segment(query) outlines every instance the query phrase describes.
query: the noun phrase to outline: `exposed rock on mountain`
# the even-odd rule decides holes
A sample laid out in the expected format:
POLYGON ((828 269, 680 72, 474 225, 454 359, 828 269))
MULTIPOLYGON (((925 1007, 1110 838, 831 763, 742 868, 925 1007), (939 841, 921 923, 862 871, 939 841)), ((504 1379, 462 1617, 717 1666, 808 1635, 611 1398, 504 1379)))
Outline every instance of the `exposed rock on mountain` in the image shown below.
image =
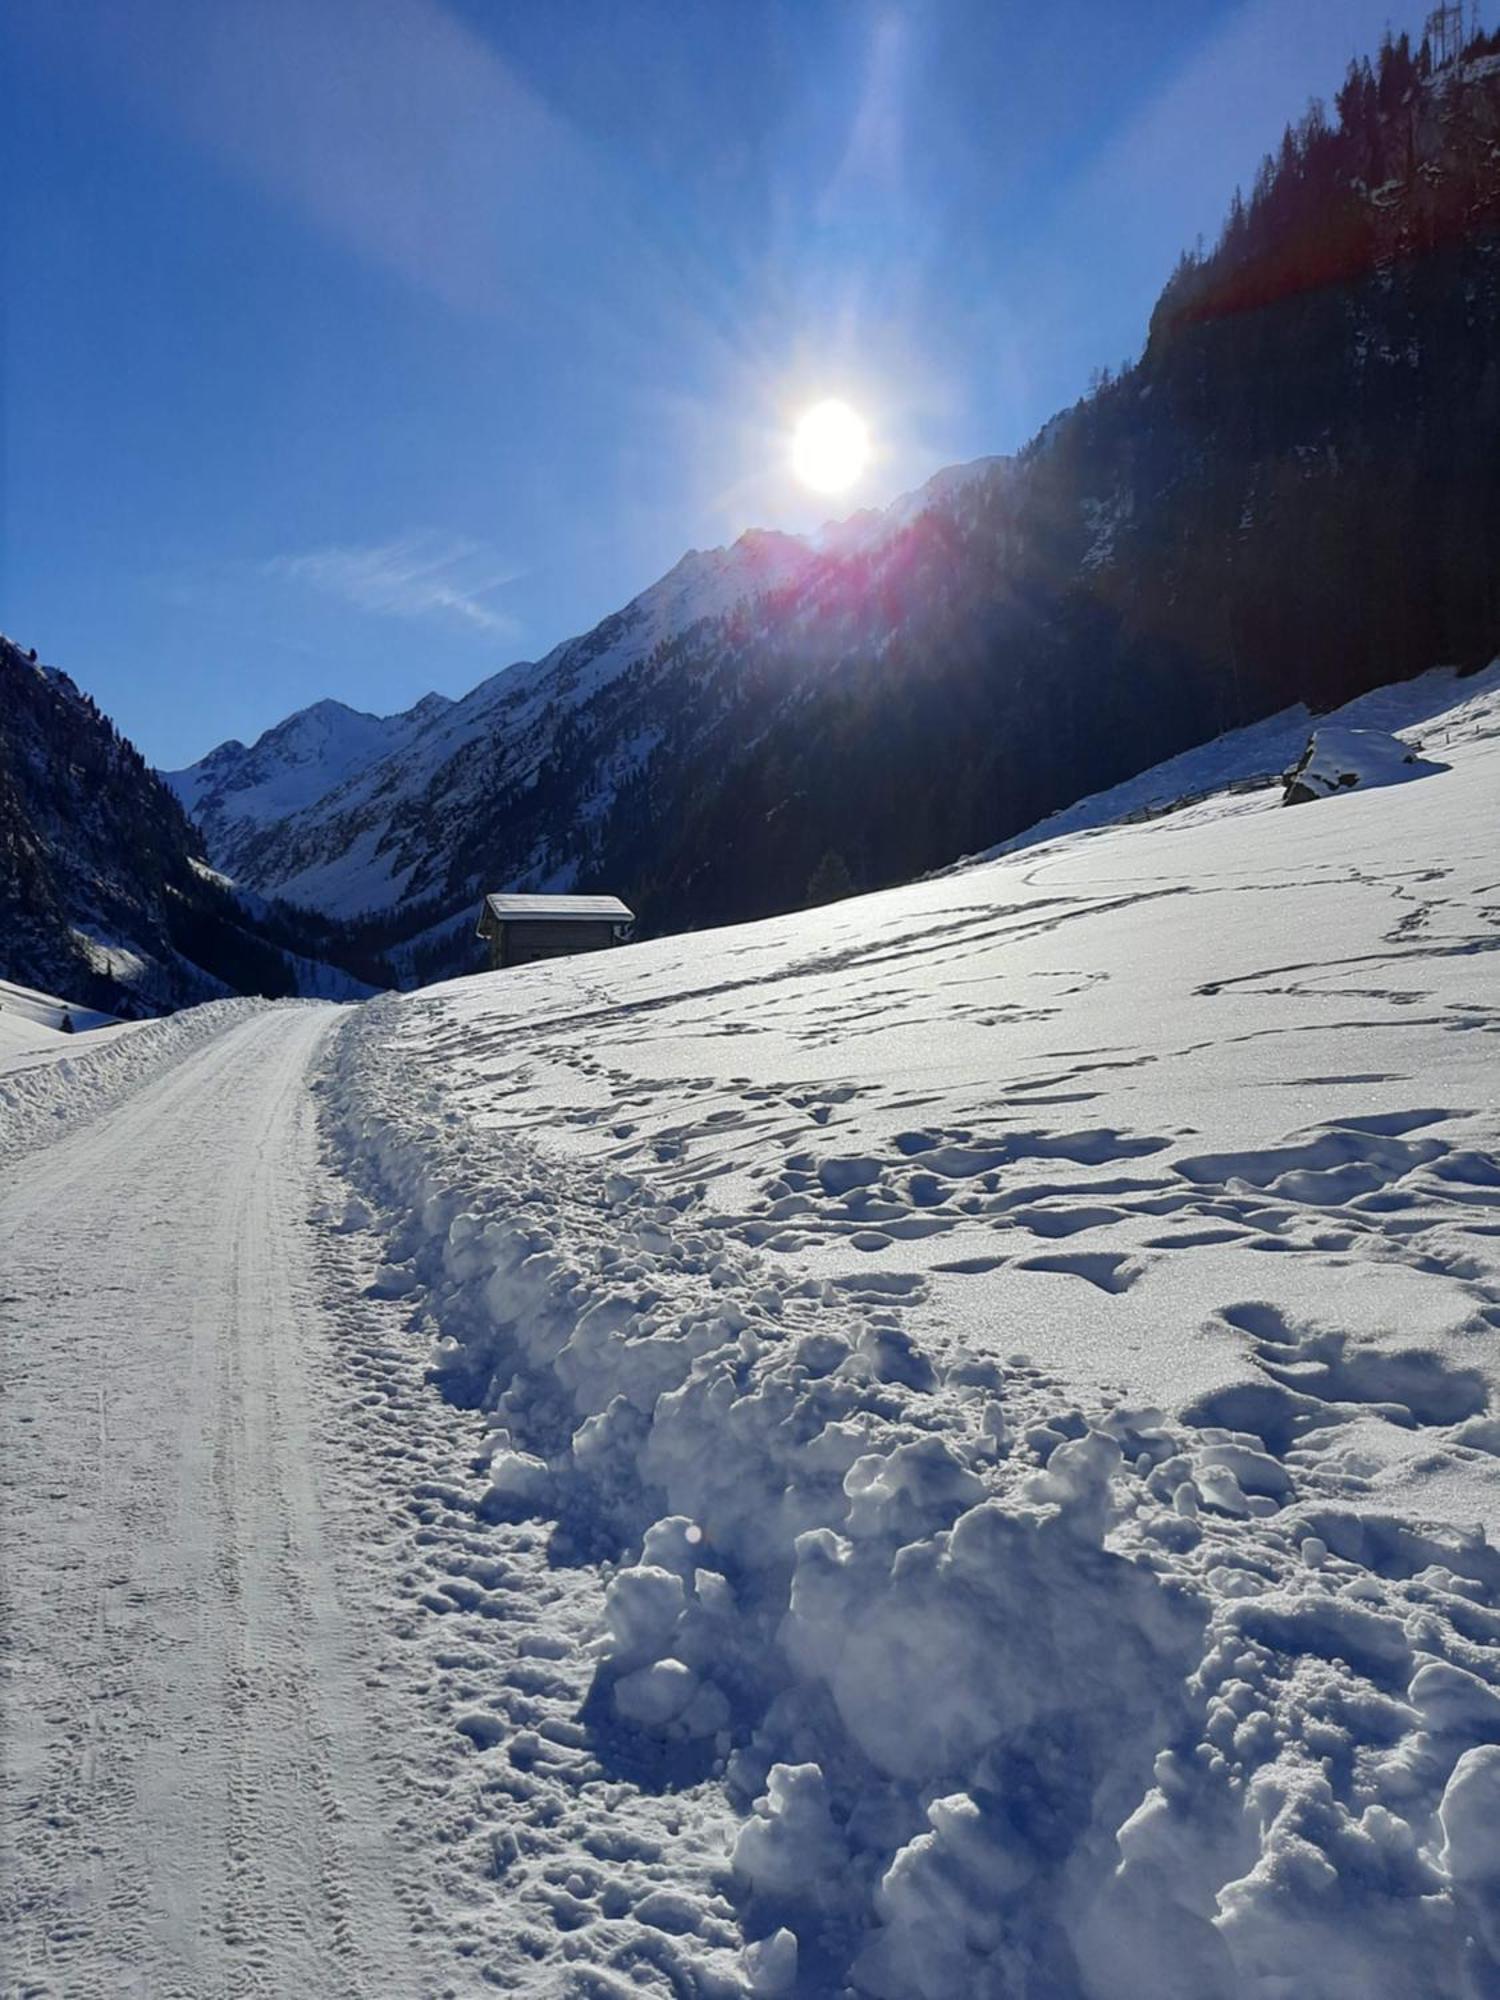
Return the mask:
POLYGON ((1330 725, 1315 730, 1299 762, 1287 776, 1283 804, 1292 805, 1328 797, 1342 790, 1398 784, 1443 770, 1445 766, 1424 760, 1410 745, 1381 731, 1330 725))

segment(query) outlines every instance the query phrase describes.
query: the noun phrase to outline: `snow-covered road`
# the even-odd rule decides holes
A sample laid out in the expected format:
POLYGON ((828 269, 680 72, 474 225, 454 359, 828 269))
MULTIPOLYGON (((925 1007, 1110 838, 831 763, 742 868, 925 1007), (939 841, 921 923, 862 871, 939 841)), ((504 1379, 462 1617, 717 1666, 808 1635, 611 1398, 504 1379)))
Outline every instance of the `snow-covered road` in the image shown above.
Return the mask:
POLYGON ((99 1121, 26 1159, 0 1195, 6 1391, 0 1422, 4 1485, 0 1519, 9 1630, 3 1913, 21 1962, 7 1967, 6 1992, 67 1995, 402 1994, 419 1991, 390 1840, 390 1785, 378 1762, 355 1591, 347 1586, 344 1525, 330 1506, 316 1443, 321 1343, 306 1222, 317 1161, 309 1069, 337 1017, 333 1009, 274 1008, 231 1026, 99 1121))
MULTIPOLYGON (((5 1995, 523 1995, 542 2000, 1487 2000, 1500 1991, 1500 992, 1499 669, 1393 691, 1440 760, 1417 780, 1280 812, 1270 794, 1220 791, 1161 817, 1113 825, 1107 800, 1007 857, 819 911, 334 1009, 227 1001, 0 1062, 4 1826, 0 1903, 5 1995)), ((1235 775, 1224 743, 1173 778, 1190 795, 1235 775)))

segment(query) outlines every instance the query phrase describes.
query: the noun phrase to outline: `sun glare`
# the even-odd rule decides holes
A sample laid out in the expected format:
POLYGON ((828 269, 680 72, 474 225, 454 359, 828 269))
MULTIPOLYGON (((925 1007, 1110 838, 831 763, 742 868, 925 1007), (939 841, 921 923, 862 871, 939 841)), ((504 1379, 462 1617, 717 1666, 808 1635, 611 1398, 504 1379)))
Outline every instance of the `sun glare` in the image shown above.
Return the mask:
POLYGON ((808 409, 797 422, 792 441, 792 464, 797 477, 810 488, 822 492, 837 492, 848 488, 864 470, 870 455, 869 433, 863 419, 845 402, 829 398, 808 409))

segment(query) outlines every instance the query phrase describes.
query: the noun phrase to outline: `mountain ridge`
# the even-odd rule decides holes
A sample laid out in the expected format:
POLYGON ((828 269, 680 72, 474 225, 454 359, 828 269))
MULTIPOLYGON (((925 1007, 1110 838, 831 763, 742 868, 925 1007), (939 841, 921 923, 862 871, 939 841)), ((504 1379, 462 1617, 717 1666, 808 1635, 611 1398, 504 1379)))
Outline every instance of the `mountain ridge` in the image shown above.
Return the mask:
MULTIPOLYGON (((687 550, 666 572, 589 630, 560 641, 539 659, 508 662, 457 698, 430 692, 408 707, 385 716, 361 709, 337 697, 325 696, 264 729, 248 746, 236 738, 225 739, 188 766, 158 771, 192 816, 204 818, 218 845, 236 842, 235 820, 258 821, 269 815, 257 805, 243 799, 238 813, 229 811, 229 799, 259 789, 254 772, 266 752, 284 752, 287 740, 316 719, 329 715, 396 733, 396 724, 414 724, 413 735, 452 709, 475 699, 507 676, 538 670, 570 647, 581 647, 604 627, 650 600, 654 609, 681 600, 734 572, 736 555, 749 573, 742 595, 753 593, 768 572, 803 557, 862 546, 897 528, 933 502, 1006 461, 990 456, 941 468, 926 481, 882 507, 866 507, 804 535, 752 525, 728 544, 687 550)), ((325 787, 324 797, 354 770, 352 762, 325 787)), ((710 606, 702 604, 696 615, 710 615, 710 606)), ((394 740, 380 755, 400 746, 394 740)), ((287 756, 288 763, 308 761, 287 756)))
POLYGON ((141 1016, 239 993, 355 998, 371 990, 369 984, 323 957, 330 929, 263 903, 253 908, 204 858, 201 838, 176 798, 73 678, 0 635, 0 977, 109 1014, 141 1016))
POLYGON ((1211 251, 1186 255, 1161 294, 1140 360, 1052 419, 1016 457, 942 470, 915 495, 804 540, 753 530, 726 550, 694 552, 594 630, 485 681, 377 758, 280 817, 237 812, 231 793, 199 806, 213 859, 244 883, 352 921, 412 980, 445 976, 471 964, 464 915, 483 889, 607 889, 627 896, 647 933, 757 917, 807 901, 813 880, 871 887, 904 879, 1004 838, 1078 798, 1299 700, 1320 709, 1437 663, 1482 664, 1500 636, 1500 302, 1500 38, 1479 38, 1463 63, 1441 71, 1401 38, 1350 70, 1333 121, 1316 109, 1285 136, 1211 251))
MULTIPOLYGON (((370 718, 328 697, 272 726, 249 748, 223 744, 186 769, 160 774, 201 827, 215 862, 244 885, 346 922, 366 919, 411 892, 414 864, 381 866, 368 841, 372 802, 420 773, 428 776, 478 756, 502 720, 517 738, 534 723, 539 692, 543 708, 565 696, 584 704, 682 634, 804 577, 822 561, 875 552, 932 507, 948 505, 974 483, 1002 474, 1010 460, 988 457, 942 469, 885 509, 865 509, 805 536, 751 527, 726 546, 687 551, 673 567, 588 632, 561 642, 538 660, 509 663, 456 700, 430 696, 393 716, 370 718), (341 728, 342 754, 332 759, 298 752, 329 711, 372 724, 370 730, 341 728), (308 789, 299 778, 310 768, 330 781, 308 789), (361 742, 378 744, 376 755, 361 757, 361 742)), ((526 886, 565 889, 572 882, 538 858, 526 886)), ((616 753, 618 776, 625 777, 647 746, 640 734, 616 753)))

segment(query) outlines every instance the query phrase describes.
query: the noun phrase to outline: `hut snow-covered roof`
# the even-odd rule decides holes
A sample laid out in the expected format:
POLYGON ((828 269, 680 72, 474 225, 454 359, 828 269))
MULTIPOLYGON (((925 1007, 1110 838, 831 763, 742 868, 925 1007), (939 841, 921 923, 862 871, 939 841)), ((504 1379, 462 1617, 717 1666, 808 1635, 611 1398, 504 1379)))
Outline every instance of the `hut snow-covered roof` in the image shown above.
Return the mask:
POLYGON ((533 921, 603 921, 618 924, 633 923, 633 912, 617 897, 605 895, 531 894, 491 893, 484 900, 487 910, 498 922, 533 921))

